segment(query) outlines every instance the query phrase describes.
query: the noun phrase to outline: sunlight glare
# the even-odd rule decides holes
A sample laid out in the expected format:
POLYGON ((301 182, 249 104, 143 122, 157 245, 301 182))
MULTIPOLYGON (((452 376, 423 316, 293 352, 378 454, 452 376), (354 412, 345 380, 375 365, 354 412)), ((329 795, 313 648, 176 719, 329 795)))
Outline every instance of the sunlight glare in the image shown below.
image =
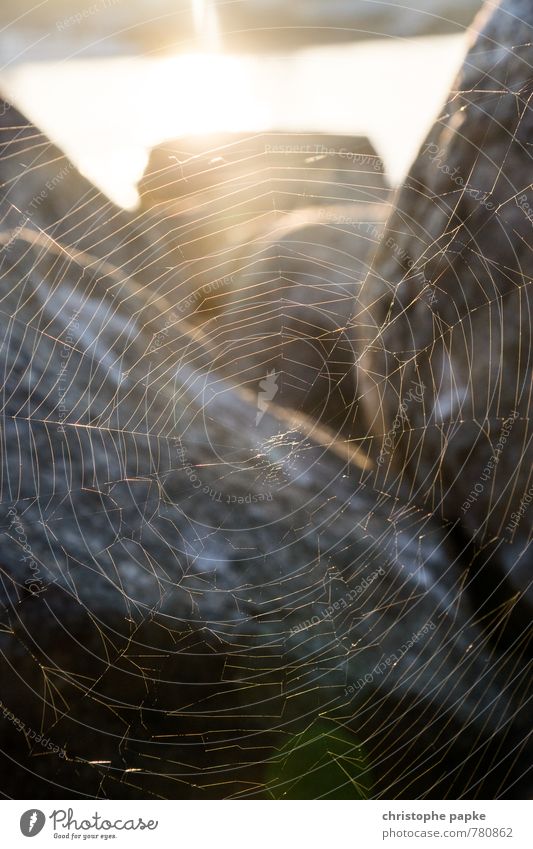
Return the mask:
MULTIPOLYGON (((150 148, 168 139, 206 133, 281 131, 368 135, 384 159, 389 179, 395 184, 403 178, 432 121, 439 112, 465 49, 465 35, 454 35, 393 42, 388 41, 314 47, 291 54, 231 54, 216 50, 165 57, 119 57, 111 59, 23 64, 2 75, 3 90, 82 167, 86 174, 117 201, 131 208, 137 198, 135 183, 140 177, 150 148)), ((202 21, 204 2, 195 0, 202 21)))
POLYGON ((208 51, 212 51, 219 50, 222 46, 220 30, 217 11, 213 0, 192 0, 192 6, 193 20, 195 31, 200 40, 202 48, 208 51))
POLYGON ((161 114, 168 114, 168 103, 173 102, 176 112, 171 116, 172 130, 176 135, 176 123, 181 124, 181 133, 191 134, 246 130, 256 131, 267 127, 269 114, 268 105, 257 97, 254 91, 254 65, 244 57, 214 53, 198 53, 165 59, 160 75, 159 97, 161 97, 161 114))

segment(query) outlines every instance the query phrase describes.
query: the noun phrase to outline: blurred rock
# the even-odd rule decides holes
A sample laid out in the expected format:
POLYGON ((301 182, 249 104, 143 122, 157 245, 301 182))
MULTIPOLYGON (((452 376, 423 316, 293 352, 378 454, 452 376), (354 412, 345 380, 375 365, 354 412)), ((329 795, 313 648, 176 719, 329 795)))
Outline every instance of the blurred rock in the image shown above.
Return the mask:
MULTIPOLYGON (((257 408, 209 368, 209 356, 193 338, 174 333, 149 291, 109 269, 95 280, 86 254, 78 257, 30 229, 14 238, 2 264, 3 357, 5 361, 0 554, 2 603, 0 638, 4 709, 28 730, 41 732, 66 754, 59 757, 25 734, 15 733, 7 712, 0 719, 13 797, 196 798, 265 797, 266 780, 272 789, 272 755, 318 718, 343 727, 370 765, 360 778, 371 796, 484 796, 520 792, 523 767, 514 750, 525 734, 520 709, 522 680, 513 661, 514 684, 506 680, 507 657, 480 632, 464 591, 464 576, 448 532, 429 516, 371 490, 363 457, 347 452, 303 419, 275 419, 267 408, 257 424, 257 408), (153 346, 155 332, 165 335, 165 345, 153 346)), ((491 623, 499 634, 504 614, 495 610, 491 623)))
POLYGON ((268 373, 276 372, 275 403, 305 412, 337 430, 353 418, 353 350, 347 325, 353 312, 354 297, 368 269, 368 260, 378 240, 388 208, 389 191, 383 172, 383 163, 366 138, 310 134, 271 133, 247 137, 236 135, 198 137, 168 142, 154 149, 139 188, 143 210, 154 210, 166 222, 168 242, 174 252, 183 284, 169 295, 176 304, 176 314, 200 326, 213 353, 213 366, 255 392, 268 373))
MULTIPOLYGON (((231 294, 222 316, 207 321, 201 327, 216 351, 216 364, 238 384, 258 390, 260 382, 267 378, 274 388, 276 404, 302 411, 336 431, 351 432, 358 410, 353 404, 354 388, 353 363, 356 355, 352 335, 355 302, 381 236, 389 208, 387 204, 361 203, 306 209, 285 217, 263 240, 256 240, 239 258, 239 264, 233 277, 231 294)), ((216 294, 205 305, 206 314, 215 300, 216 294)))
MULTIPOLYGON (((90 251, 94 269, 106 262, 111 263, 125 275, 133 275, 146 281, 164 284, 173 273, 169 267, 168 250, 157 214, 152 212, 145 215, 131 214, 118 207, 83 176, 61 150, 11 104, 0 97, 0 219, 3 232, 11 231, 14 238, 23 228, 31 228, 48 236, 51 241, 59 241, 67 251, 90 251)), ((3 250, 9 254, 9 239, 3 250)))
MULTIPOLYGON (((23 119, 23 142, 17 146, 15 122, 3 126, 10 144, 1 151, 3 231, 0 240, 2 383, 2 475, 0 479, 0 659, 3 691, 0 721, 2 764, 13 798, 145 798, 150 795, 172 798, 270 797, 290 792, 277 765, 281 751, 320 719, 354 738, 346 760, 359 763, 357 797, 392 798, 485 798, 526 795, 529 757, 521 752, 530 721, 524 707, 527 683, 523 646, 508 629, 509 608, 486 593, 482 604, 469 592, 470 551, 462 549, 449 526, 410 501, 407 475, 401 497, 377 483, 365 453, 308 418, 279 409, 265 396, 239 390, 213 367, 212 339, 177 316, 176 300, 161 297, 157 269, 164 259, 141 254, 142 232, 120 239, 112 207, 99 219, 102 196, 69 173, 23 222, 16 218, 37 194, 37 163, 50 181, 46 155, 20 172, 14 163, 31 148, 46 150, 53 169, 59 152, 23 119), (86 191, 96 204, 88 207, 89 232, 83 233, 83 204, 86 191), (42 745, 41 733, 64 752, 63 757, 42 745)), ((351 799, 355 791, 344 773, 336 790, 351 799)), ((309 253, 316 264, 325 260, 318 242, 309 253)), ((278 243, 291 245, 291 229, 278 243)))
MULTIPOLYGON (((533 132, 530 73, 533 56, 533 9, 521 0, 504 0, 495 10, 490 3, 478 20, 476 36, 441 117, 432 129, 398 197, 371 273, 363 288, 359 318, 361 357, 358 362, 361 397, 365 399, 368 421, 382 464, 376 483, 390 493, 408 477, 412 500, 449 520, 458 522, 478 547, 496 549, 496 559, 510 583, 504 601, 511 602, 528 587, 526 548, 531 537, 530 491, 532 462, 530 413, 531 395, 531 278, 533 274, 532 158, 529 141, 533 132), (421 399, 416 403, 408 399, 414 386, 421 386, 421 399)), ((481 572, 480 593, 487 593, 487 576, 481 572)), ((501 587, 502 571, 493 581, 501 587)))
POLYGON ((232 215, 244 217, 252 212, 286 211, 301 206, 331 202, 375 201, 386 196, 388 189, 382 162, 368 138, 342 135, 307 133, 269 132, 249 135, 237 134, 212 134, 182 138, 165 142, 152 150, 142 179, 138 187, 142 206, 147 209, 167 202, 179 212, 189 212, 198 205, 218 202, 230 221, 232 215), (239 203, 246 204, 246 210, 239 209, 239 203))
POLYGON ((286 213, 304 207, 345 202, 374 204, 386 201, 389 195, 382 162, 367 138, 313 134, 262 133, 250 136, 235 134, 200 136, 169 141, 153 149, 139 188, 142 209, 145 213, 154 212, 164 221, 168 243, 174 250, 177 263, 188 262, 181 275, 203 283, 219 279, 235 272, 236 259, 258 236, 262 237, 286 218, 286 213))

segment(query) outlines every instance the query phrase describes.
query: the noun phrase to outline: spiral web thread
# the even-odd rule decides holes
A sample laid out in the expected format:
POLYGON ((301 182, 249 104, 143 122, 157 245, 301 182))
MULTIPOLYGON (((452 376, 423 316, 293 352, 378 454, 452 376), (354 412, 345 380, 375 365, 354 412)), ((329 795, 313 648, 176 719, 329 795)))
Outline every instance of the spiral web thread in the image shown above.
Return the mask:
MULTIPOLYGON (((208 191, 187 194, 187 184, 200 176, 195 156, 179 160, 186 173, 169 177, 170 200, 128 218, 89 188, 56 218, 47 218, 69 175, 47 190, 46 183, 65 163, 37 130, 24 136, 7 121, 2 159, 24 155, 24 174, 3 182, 1 267, 3 452, 1 569, 3 584, 2 648, 7 685, 4 707, 25 726, 17 735, 8 716, 5 756, 16 772, 15 796, 34 783, 44 795, 246 797, 297 795, 364 797, 399 792, 429 797, 448 783, 450 796, 509 793, 522 778, 523 735, 518 717, 525 704, 523 685, 528 630, 500 644, 510 608, 497 602, 477 609, 469 599, 471 551, 452 542, 455 525, 384 486, 374 462, 387 431, 357 432, 362 401, 346 395, 343 367, 347 350, 358 362, 383 334, 383 327, 357 351, 358 295, 388 214, 386 189, 367 184, 375 162, 336 170, 336 179, 302 153, 303 166, 269 164, 262 137, 250 137, 253 153, 237 157, 241 175, 227 181, 223 167, 208 191), (296 273, 312 281, 315 302, 287 339, 286 328, 300 302, 286 284, 296 273), (294 339, 329 354, 302 386, 294 339), (250 373, 249 341, 258 335, 262 352, 282 340, 280 382, 267 354, 250 373), (324 403, 306 409, 306 399, 318 382, 325 401, 338 390, 347 410, 341 418, 324 403), (282 327, 266 343, 254 298, 266 288, 272 297, 260 307, 282 327), (307 214, 312 234, 301 234, 302 210, 319 195, 323 202, 307 214), (43 203, 28 201, 29 184, 46 187, 43 203), (57 743, 65 757, 36 742, 34 730, 57 743), (347 320, 333 332, 318 325, 343 313, 347 320), (463 767, 445 760, 459 738, 463 767), (226 274, 240 297, 227 305, 226 274), (287 391, 298 397, 294 413, 286 405, 287 391), (430 770, 434 758, 443 760, 440 775, 430 770), (323 217, 324 198, 336 211, 323 217), (433 733, 432 753, 423 740, 433 733), (324 769, 335 775, 324 785, 324 769)), ((410 409, 420 401, 412 394, 394 438, 420 430, 410 425, 410 409)), ((408 466, 395 472, 408 492, 408 466)), ((226 155, 218 145, 199 162, 226 155)), ((449 197, 451 221, 457 198, 449 197)))

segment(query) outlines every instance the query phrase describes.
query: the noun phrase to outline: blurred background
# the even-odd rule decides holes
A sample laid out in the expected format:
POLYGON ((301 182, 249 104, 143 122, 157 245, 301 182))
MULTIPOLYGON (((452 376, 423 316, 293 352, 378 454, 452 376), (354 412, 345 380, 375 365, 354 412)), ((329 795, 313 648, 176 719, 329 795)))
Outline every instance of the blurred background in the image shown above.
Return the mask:
POLYGON ((261 0, 45 0, 39 3, 16 0, 3 0, 0 15, 0 86, 4 94, 68 153, 78 167, 116 202, 130 209, 138 204, 137 184, 147 165, 150 149, 165 140, 205 133, 278 131, 296 133, 323 133, 367 137, 383 161, 389 182, 394 185, 403 178, 430 124, 438 114, 465 49, 465 30, 482 3, 478 0, 261 0))

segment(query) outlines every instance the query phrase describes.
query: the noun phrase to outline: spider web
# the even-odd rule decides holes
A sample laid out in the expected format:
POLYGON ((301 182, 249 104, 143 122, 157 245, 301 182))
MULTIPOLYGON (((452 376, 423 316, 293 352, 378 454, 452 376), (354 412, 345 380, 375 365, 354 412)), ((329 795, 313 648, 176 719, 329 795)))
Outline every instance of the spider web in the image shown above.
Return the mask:
MULTIPOLYGON (((476 167, 489 159, 497 172, 491 189, 507 239, 488 255, 480 239, 487 210, 478 202, 458 220, 467 193, 421 156, 390 218, 389 191, 377 156, 358 148, 323 154, 310 136, 262 135, 175 145, 141 188, 143 207, 132 215, 117 209, 82 178, 48 139, 8 105, 2 117, 1 290, 2 341, 1 618, 4 795, 17 797, 302 798, 487 798, 520 793, 526 782, 528 622, 523 619, 524 567, 530 525, 525 508, 515 535, 506 535, 502 501, 522 510, 529 417, 528 276, 532 223, 513 199, 524 194, 492 157, 486 135, 461 165, 469 184, 476 186, 476 167), (474 489, 473 464, 459 452, 455 467, 442 457, 474 424, 494 450, 508 421, 501 462, 476 501, 487 517, 474 528, 454 508, 461 474, 474 489), (483 310, 491 318, 462 388, 451 357, 453 332, 476 323, 483 310), (522 336, 516 374, 500 352, 517 333, 503 302, 516 296, 522 336), (480 383, 479 356, 497 366, 488 388, 480 383), (412 194, 427 205, 428 219, 416 218, 412 194), (513 222, 506 220, 498 188, 503 184, 513 222), (470 276, 478 283, 474 296, 460 285, 470 276), (458 283, 452 298, 445 274, 458 283)), ((529 109, 529 92, 487 71, 486 84, 454 92, 435 135, 467 133, 456 116, 500 118, 499 103, 514 98, 517 119, 508 142, 531 156, 521 130, 529 109)))

